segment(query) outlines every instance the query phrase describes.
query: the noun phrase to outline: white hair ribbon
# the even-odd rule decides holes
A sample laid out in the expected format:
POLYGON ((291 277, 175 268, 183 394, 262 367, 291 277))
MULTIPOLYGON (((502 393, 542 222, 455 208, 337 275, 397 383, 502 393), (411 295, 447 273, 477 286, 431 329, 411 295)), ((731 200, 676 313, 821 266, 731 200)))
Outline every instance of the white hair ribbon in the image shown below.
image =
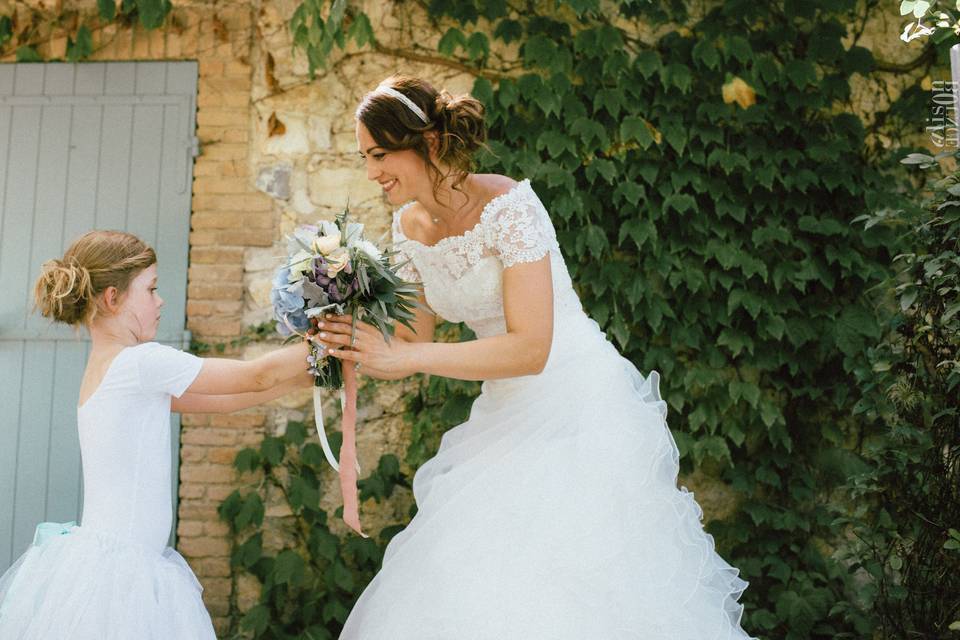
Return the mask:
POLYGON ((383 93, 391 96, 401 101, 414 113, 415 113, 424 124, 428 124, 430 121, 422 109, 415 104, 412 100, 397 90, 385 85, 379 85, 374 91, 374 93, 383 93))

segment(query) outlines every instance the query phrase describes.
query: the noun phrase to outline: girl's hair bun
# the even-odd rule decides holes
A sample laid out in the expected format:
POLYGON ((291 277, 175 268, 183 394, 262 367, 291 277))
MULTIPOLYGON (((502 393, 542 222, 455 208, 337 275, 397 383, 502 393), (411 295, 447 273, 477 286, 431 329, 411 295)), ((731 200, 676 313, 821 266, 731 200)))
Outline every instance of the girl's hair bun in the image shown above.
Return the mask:
POLYGON ((42 315, 57 321, 72 325, 79 323, 86 314, 86 310, 94 294, 89 271, 74 260, 53 259, 43 264, 35 289, 36 304, 42 315))
POLYGON ((62 258, 50 260, 43 264, 34 288, 35 305, 42 315, 55 321, 71 325, 85 324, 94 318, 98 309, 98 297, 106 288, 115 287, 121 294, 126 291, 131 281, 138 273, 156 262, 155 251, 136 236, 125 232, 95 230, 85 234, 72 243, 62 258))

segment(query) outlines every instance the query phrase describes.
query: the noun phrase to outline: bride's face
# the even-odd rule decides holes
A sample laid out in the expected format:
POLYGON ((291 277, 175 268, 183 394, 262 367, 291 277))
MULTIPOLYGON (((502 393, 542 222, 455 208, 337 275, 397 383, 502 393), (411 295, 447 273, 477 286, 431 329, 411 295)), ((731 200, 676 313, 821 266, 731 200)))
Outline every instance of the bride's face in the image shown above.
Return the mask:
POLYGON ((413 199, 420 199, 418 195, 430 193, 432 189, 426 166, 422 158, 414 150, 387 150, 379 146, 363 123, 358 121, 356 129, 358 151, 365 164, 368 179, 377 181, 383 189, 389 202, 395 206, 413 199))

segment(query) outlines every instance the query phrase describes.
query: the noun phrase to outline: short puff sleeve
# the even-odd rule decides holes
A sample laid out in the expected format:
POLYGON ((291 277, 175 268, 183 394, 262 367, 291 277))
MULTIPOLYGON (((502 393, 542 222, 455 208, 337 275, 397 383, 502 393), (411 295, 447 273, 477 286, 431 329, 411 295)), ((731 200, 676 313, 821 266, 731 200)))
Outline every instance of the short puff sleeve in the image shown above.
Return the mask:
POLYGON ((138 364, 141 388, 145 391, 165 393, 179 398, 194 381, 202 368, 203 360, 194 355, 172 347, 154 342, 141 344, 138 364))
POLYGON ((404 206, 394 212, 393 216, 392 231, 392 241, 394 250, 397 252, 394 258, 396 263, 405 263, 397 269, 397 275, 404 280, 411 282, 422 283, 422 278, 418 270, 412 261, 410 253, 406 248, 409 241, 403 233, 400 221, 401 214, 404 208, 404 206))
POLYGON ((538 198, 534 196, 514 199, 504 199, 503 203, 491 214, 489 226, 492 234, 491 244, 505 268, 518 263, 538 261, 551 250, 558 247, 554 228, 547 212, 538 198))

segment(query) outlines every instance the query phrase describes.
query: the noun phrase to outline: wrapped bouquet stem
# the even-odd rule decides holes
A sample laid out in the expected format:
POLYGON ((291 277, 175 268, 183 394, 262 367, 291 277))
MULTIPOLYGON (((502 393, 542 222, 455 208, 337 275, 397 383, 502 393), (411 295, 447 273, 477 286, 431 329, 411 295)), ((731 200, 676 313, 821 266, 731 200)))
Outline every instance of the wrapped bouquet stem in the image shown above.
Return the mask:
MULTIPOLYGON (((418 303, 419 285, 405 281, 396 274, 402 264, 390 265, 391 251, 383 251, 363 237, 363 224, 349 221, 349 210, 344 210, 336 219, 298 227, 289 239, 287 261, 278 270, 274 279, 271 297, 278 330, 284 336, 305 336, 312 319, 327 313, 352 316, 352 339, 355 334, 357 320, 362 319, 377 327, 389 342, 395 321, 409 327, 418 303)), ((344 504, 344 521, 362 536, 357 489, 358 464, 356 447, 357 375, 355 366, 344 367, 340 359, 324 354, 314 345, 308 360, 309 370, 315 377, 313 400, 317 431, 326 459, 339 474, 344 504), (324 389, 339 393, 342 411, 342 443, 338 462, 326 437, 323 420, 322 393, 324 389)))

